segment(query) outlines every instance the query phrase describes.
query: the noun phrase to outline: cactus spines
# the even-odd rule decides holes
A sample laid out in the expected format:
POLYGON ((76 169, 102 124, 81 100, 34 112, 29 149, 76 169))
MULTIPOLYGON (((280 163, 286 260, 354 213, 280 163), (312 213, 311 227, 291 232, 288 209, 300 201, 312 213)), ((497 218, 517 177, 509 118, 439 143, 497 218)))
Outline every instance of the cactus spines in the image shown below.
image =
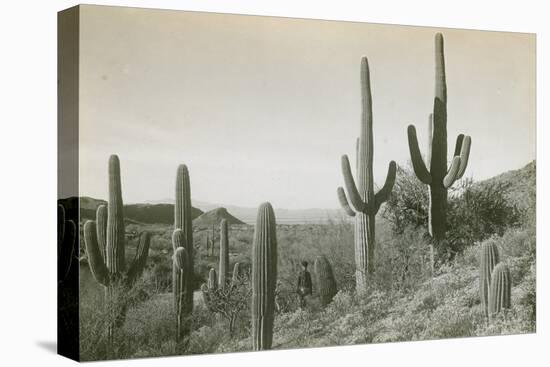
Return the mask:
POLYGON ((267 202, 260 205, 256 222, 252 252, 252 300, 251 304, 252 324, 252 344, 253 350, 264 350, 271 349, 272 341, 273 327, 275 304, 275 291, 277 275, 277 252, 276 221, 274 212, 270 203, 267 202))
POLYGON ((218 286, 217 274, 216 273, 215 269, 211 268, 209 272, 208 280, 208 284, 207 286, 209 290, 217 290, 218 286))
POLYGON ((58 263, 58 282, 62 282, 68 275, 72 262, 77 235, 77 228, 75 222, 72 220, 67 220, 66 217, 65 209, 62 204, 58 204, 58 241, 57 245, 58 263))
MULTIPOLYGON (((189 264, 187 250, 183 247, 178 247, 174 253, 173 262, 174 305, 177 319, 176 342, 176 348, 178 348, 182 342, 189 333, 189 323, 188 321, 189 313, 187 312, 186 297, 187 284, 190 280, 190 273, 188 265, 189 264)), ((180 229, 173 232, 175 236, 181 240, 184 240, 183 233, 180 229)))
POLYGON ((414 172, 420 181, 429 186, 430 199, 429 204, 429 233, 436 240, 445 239, 446 227, 447 201, 447 190, 457 180, 463 176, 468 163, 471 144, 471 137, 460 134, 457 138, 453 157, 449 169, 447 165, 447 91, 445 69, 443 36, 438 32, 435 37, 435 95, 433 112, 430 116, 429 123, 429 141, 427 159, 429 170, 423 160, 420 150, 414 125, 409 125, 407 129, 410 154, 414 172))
POLYGON ((220 240, 219 263, 219 284, 221 288, 224 288, 226 284, 226 280, 227 272, 229 268, 229 251, 228 228, 228 224, 226 219, 222 219, 220 223, 220 240))
POLYGON ((486 242, 482 244, 480 259, 480 273, 479 277, 480 287, 480 297, 482 308, 486 316, 488 316, 488 303, 489 293, 491 282, 491 276, 494 268, 499 262, 499 255, 498 248, 496 244, 492 242, 486 242))
POLYGON ((122 193, 120 173, 120 163, 117 155, 110 155, 108 171, 109 177, 109 199, 107 207, 100 205, 96 212, 96 221, 87 221, 84 226, 84 237, 89 266, 96 281, 105 287, 105 294, 106 306, 109 311, 111 318, 107 324, 109 348, 112 349, 114 328, 122 322, 126 308, 123 304, 120 309, 114 309, 115 286, 118 280, 122 280, 122 286, 130 286, 141 275, 146 263, 149 251, 150 235, 146 233, 141 235, 134 259, 130 265, 126 268, 125 259, 125 235, 122 193))
POLYGON ((191 203, 191 191, 189 173, 186 165, 179 165, 177 169, 175 193, 174 220, 174 230, 172 236, 172 244, 174 253, 173 268, 173 292, 177 318, 176 347, 178 350, 189 334, 190 330, 188 322, 193 309, 193 290, 194 266, 193 241, 191 203))
POLYGON ((355 217, 355 248, 356 280, 358 292, 362 292, 366 289, 367 279, 367 274, 374 272, 375 228, 375 217, 380 207, 389 197, 395 182, 396 172, 396 165, 395 161, 390 162, 384 187, 375 194, 374 189, 373 166, 373 133, 372 100, 369 69, 367 57, 363 57, 361 63, 361 76, 362 110, 360 134, 356 145, 357 157, 356 164, 357 186, 354 180, 347 154, 342 157, 342 169, 347 193, 349 197, 349 203, 343 188, 338 188, 337 192, 340 203, 347 214, 355 217))
POLYGON ((322 255, 323 256, 318 256, 315 260, 314 267, 319 295, 321 305, 324 306, 328 305, 336 294, 337 292, 337 286, 332 267, 326 256, 322 255))
POLYGON ((504 310, 511 308, 511 279, 508 265, 500 263, 493 270, 491 278, 492 278, 490 287, 489 296, 488 313, 490 317, 494 316, 504 310))

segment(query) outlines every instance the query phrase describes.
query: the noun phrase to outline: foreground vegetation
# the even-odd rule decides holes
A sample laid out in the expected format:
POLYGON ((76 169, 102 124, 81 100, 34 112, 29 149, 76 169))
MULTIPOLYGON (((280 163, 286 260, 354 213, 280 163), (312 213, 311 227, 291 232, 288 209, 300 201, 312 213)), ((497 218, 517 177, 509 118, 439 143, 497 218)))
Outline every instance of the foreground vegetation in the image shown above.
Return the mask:
MULTIPOLYGON (((437 254, 436 270, 432 277, 430 266, 429 237, 423 231, 425 209, 421 206, 405 209, 409 196, 419 194, 409 170, 401 168, 396 191, 379 215, 377 236, 376 271, 372 276, 367 293, 359 296, 355 291, 353 243, 353 223, 344 218, 323 224, 277 226, 279 257, 278 263, 277 310, 273 333, 273 349, 308 347, 524 333, 534 332, 536 323, 534 165, 525 168, 531 177, 529 184, 532 189, 520 193, 505 181, 494 180, 476 184, 464 181, 450 199, 449 222, 454 223, 448 233, 450 245, 437 254), (512 301, 510 310, 488 321, 481 307, 479 292, 479 255, 482 244, 491 242, 498 246, 502 263, 509 265, 512 282, 512 301), (301 259, 313 262, 318 255, 326 255, 332 264, 339 291, 328 307, 321 307, 314 275, 314 293, 304 310, 299 310, 295 287, 301 259), (475 220, 461 219, 465 212, 475 220), (492 203, 491 211, 484 210, 492 203)), ((152 237, 148 264, 142 276, 129 291, 120 292, 118 301, 129 309, 123 324, 115 336, 118 359, 175 354, 174 324, 175 316, 171 291, 171 225, 142 225, 133 223, 125 225, 128 233, 150 232, 152 237)), ((210 268, 217 269, 219 258, 219 233, 215 239, 214 251, 206 246, 207 237, 212 238, 212 228, 195 228, 195 306, 192 319, 192 330, 185 354, 243 351, 251 349, 250 311, 247 306, 237 315, 230 335, 227 319, 208 310, 198 286, 207 281, 210 268)), ((105 313, 102 289, 94 285, 84 262, 81 271, 81 350, 83 360, 107 358, 105 342, 105 313)), ((245 277, 249 272, 254 227, 243 225, 229 228, 229 266, 239 262, 245 277)), ((129 252, 137 246, 138 237, 128 240, 129 252)), ((249 297, 249 293, 242 291, 243 297, 249 297)))

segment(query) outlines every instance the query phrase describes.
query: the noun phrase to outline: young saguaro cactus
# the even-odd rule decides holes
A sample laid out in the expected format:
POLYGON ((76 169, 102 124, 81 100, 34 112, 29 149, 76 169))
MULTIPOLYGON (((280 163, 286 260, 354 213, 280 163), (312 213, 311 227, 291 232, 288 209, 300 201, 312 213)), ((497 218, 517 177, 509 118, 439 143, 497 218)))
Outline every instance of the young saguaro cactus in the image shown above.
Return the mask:
POLYGON ((275 305, 275 291, 277 276, 277 253, 276 220, 274 212, 270 203, 267 202, 260 205, 257 216, 252 253, 252 300, 251 305, 252 327, 252 344, 253 350, 266 350, 271 349, 272 344, 273 328, 275 305))
POLYGON ((452 186, 454 182, 463 176, 467 166, 471 147, 471 137, 460 134, 457 138, 453 157, 449 169, 447 165, 447 92, 444 53, 444 41, 441 33, 437 33, 435 37, 435 94, 433 111, 429 119, 429 141, 427 159, 426 164, 421 155, 414 125, 408 125, 408 140, 411 159, 414 171, 420 181, 429 186, 429 233, 436 240, 444 239, 446 232, 448 188, 452 186))
POLYGON ((218 286, 218 284, 217 275, 215 269, 211 268, 209 272, 208 281, 208 285, 207 283, 208 290, 213 291, 217 290, 218 286))
POLYGON ((240 263, 238 262, 237 261, 234 265, 232 274, 232 278, 231 282, 232 286, 234 286, 238 284, 240 277, 240 263))
POLYGON ((511 308, 511 278, 508 266, 501 263, 496 266, 493 271, 489 294, 488 309, 489 316, 492 317, 504 310, 511 308))
POLYGON ((190 184, 189 173, 186 165, 180 165, 177 170, 176 178, 174 216, 175 220, 174 226, 175 228, 172 237, 172 242, 174 254, 173 271, 173 286, 174 304, 176 308, 177 322, 176 347, 179 348, 189 334, 190 328, 188 324, 193 308, 193 298, 194 258, 193 243, 192 220, 191 189, 190 184), (182 248, 186 252, 181 252, 182 248))
POLYGON ((227 278, 227 272, 229 268, 229 251, 228 228, 228 224, 226 219, 222 219, 220 223, 220 240, 219 263, 219 285, 222 289, 226 286, 227 278))
POLYGON ((357 141, 356 152, 357 156, 356 166, 357 186, 354 180, 347 155, 342 156, 342 168, 345 185, 349 198, 349 202, 342 186, 337 189, 338 198, 342 207, 349 216, 355 217, 355 258, 357 291, 362 292, 366 289, 367 281, 367 274, 374 272, 375 237, 375 217, 381 205, 389 198, 395 182, 396 172, 396 163, 391 160, 384 186, 375 194, 374 189, 373 166, 373 155, 374 151, 373 134, 372 98, 370 84, 370 72, 367 58, 363 56, 361 65, 362 117, 361 115, 360 135, 357 141))
POLYGON ((111 320, 107 321, 109 344, 112 348, 115 323, 119 323, 124 314, 125 310, 113 310, 114 289, 122 280, 122 285, 129 286, 141 275, 147 260, 150 243, 150 235, 146 232, 141 234, 134 259, 128 268, 125 263, 125 233, 119 159, 117 155, 111 155, 109 159, 109 195, 108 206, 100 205, 96 212, 96 221, 87 221, 84 226, 84 237, 90 270, 96 281, 105 287, 106 305, 112 315, 111 320))
POLYGON ((318 256, 315 260, 314 267, 319 295, 321 305, 325 306, 329 304, 338 291, 336 281, 334 276, 332 267, 326 256, 322 255, 323 256, 318 256))
POLYGON ((489 293, 491 282, 491 276, 494 268, 499 262, 499 253, 498 248, 496 244, 492 242, 486 242, 482 244, 480 256, 480 273, 479 277, 480 287, 480 297, 482 308, 486 316, 488 316, 488 303, 489 293))

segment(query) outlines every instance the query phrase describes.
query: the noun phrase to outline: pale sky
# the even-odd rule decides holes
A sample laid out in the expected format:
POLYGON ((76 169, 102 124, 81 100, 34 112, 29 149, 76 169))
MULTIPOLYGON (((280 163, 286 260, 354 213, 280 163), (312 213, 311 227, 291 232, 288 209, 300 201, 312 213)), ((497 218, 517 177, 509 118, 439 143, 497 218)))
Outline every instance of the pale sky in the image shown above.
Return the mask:
POLYGON ((81 8, 80 83, 80 194, 100 198, 107 198, 107 161, 110 154, 118 153, 121 163, 124 201, 128 203, 173 198, 177 165, 184 162, 189 167, 193 199, 249 207, 268 200, 277 208, 338 208, 336 188, 343 184, 340 166, 340 155, 347 154, 355 160, 355 138, 359 135, 360 112, 360 58, 367 55, 370 64, 374 123, 374 171, 377 184, 383 185, 390 159, 405 165, 409 158, 406 128, 411 122, 416 125, 422 149, 426 151, 427 123, 434 96, 434 34, 439 31, 444 34, 448 93, 448 134, 449 154, 453 152, 456 135, 462 133, 472 136, 470 161, 465 175, 478 180, 521 167, 535 158, 535 36, 527 34, 400 26, 360 23, 91 6, 81 8))

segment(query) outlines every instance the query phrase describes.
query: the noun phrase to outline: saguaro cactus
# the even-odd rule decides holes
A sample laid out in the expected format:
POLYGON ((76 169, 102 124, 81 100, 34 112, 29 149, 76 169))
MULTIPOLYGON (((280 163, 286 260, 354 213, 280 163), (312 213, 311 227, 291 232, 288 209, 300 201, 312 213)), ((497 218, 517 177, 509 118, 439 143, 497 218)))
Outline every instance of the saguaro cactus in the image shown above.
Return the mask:
POLYGON ((511 279, 509 269, 506 264, 499 264, 493 269, 491 284, 490 286, 488 312, 491 318, 503 310, 511 308, 511 279))
POLYGON ((74 253, 75 243, 77 235, 76 223, 72 220, 67 220, 64 206, 58 203, 58 240, 57 244, 58 264, 58 282, 62 282, 66 278, 71 266, 74 253))
POLYGON ((217 274, 216 273, 215 269, 211 268, 209 272, 208 280, 208 284, 207 286, 210 291, 212 291, 217 290, 218 286, 217 274))
POLYGON ((109 159, 109 197, 108 206, 100 205, 96 212, 96 221, 87 221, 84 226, 84 237, 89 267, 96 281, 105 287, 106 306, 110 315, 110 319, 107 323, 108 327, 108 344, 112 347, 115 326, 120 323, 124 316, 125 305, 114 305, 115 287, 121 286, 128 286, 134 282, 136 278, 140 276, 145 266, 148 255, 150 242, 150 235, 146 232, 141 234, 134 258, 128 269, 125 265, 125 234, 119 158, 113 154, 109 159), (119 306, 123 309, 113 309, 119 306))
POLYGON ((273 327, 275 304, 275 291, 277 275, 277 254, 276 221, 274 212, 271 204, 266 202, 259 206, 252 250, 252 301, 251 305, 252 327, 252 346, 253 350, 264 350, 271 349, 272 341, 273 327))
MULTIPOLYGON (((186 295, 187 283, 191 281, 190 273, 188 266, 189 263, 186 249, 182 246, 178 246, 174 254, 173 265, 174 308, 175 308, 177 319, 176 342, 176 348, 180 347, 190 332, 188 318, 190 316, 187 312, 186 302, 186 295)), ((182 241, 184 236, 182 230, 176 230, 173 234, 174 239, 172 240, 176 243, 182 241)))
POLYGON ((238 262, 236 263, 235 263, 233 268, 231 284, 234 286, 234 285, 238 284, 240 276, 240 263, 238 262))
POLYGON ((177 324, 176 348, 182 347, 181 342, 185 342, 190 330, 189 321, 193 308, 193 300, 194 256, 193 245, 191 191, 188 169, 185 165, 180 165, 177 170, 176 178, 175 199, 175 221, 172 241, 174 253, 173 272, 173 283, 174 303, 176 308, 177 324), (180 251, 184 248, 185 252, 180 251))
POLYGON ((330 303, 337 292, 337 286, 332 267, 326 256, 322 255, 323 256, 318 256, 315 260, 314 267, 319 295, 321 305, 325 306, 330 303))
POLYGON ((467 166, 470 152, 471 142, 470 136, 458 135, 452 160, 449 169, 447 165, 447 93, 444 54, 444 43, 442 33, 437 33, 435 37, 435 95, 433 112, 429 118, 429 141, 426 165, 421 155, 414 125, 408 125, 408 138, 410 154, 415 174, 421 182, 429 186, 429 233, 436 240, 445 239, 447 215, 447 190, 457 180, 463 176, 467 166), (431 167, 429 172, 427 166, 431 167))
POLYGON ((226 219, 222 219, 220 225, 220 240, 219 263, 219 284, 222 289, 226 286, 226 280, 227 272, 229 268, 229 251, 228 228, 228 224, 226 219))
POLYGON ((390 162, 385 184, 375 195, 374 190, 373 165, 373 133, 372 100, 368 60, 365 56, 361 62, 361 76, 362 110, 360 135, 357 141, 356 151, 357 157, 356 165, 357 187, 354 180, 347 155, 342 156, 342 169, 346 188, 351 204, 350 208, 344 189, 340 186, 337 190, 338 197, 342 207, 348 215, 355 217, 355 254, 357 291, 362 292, 366 289, 367 279, 367 274, 374 272, 375 230, 375 217, 380 207, 389 197, 395 182, 396 172, 396 165, 394 161, 390 162))
POLYGON ((488 316, 488 303, 489 293, 491 282, 491 276, 494 268, 499 262, 499 255, 498 248, 496 244, 492 242, 486 242, 482 244, 480 256, 480 273, 479 277, 480 287, 480 297, 482 308, 486 316, 488 316))

